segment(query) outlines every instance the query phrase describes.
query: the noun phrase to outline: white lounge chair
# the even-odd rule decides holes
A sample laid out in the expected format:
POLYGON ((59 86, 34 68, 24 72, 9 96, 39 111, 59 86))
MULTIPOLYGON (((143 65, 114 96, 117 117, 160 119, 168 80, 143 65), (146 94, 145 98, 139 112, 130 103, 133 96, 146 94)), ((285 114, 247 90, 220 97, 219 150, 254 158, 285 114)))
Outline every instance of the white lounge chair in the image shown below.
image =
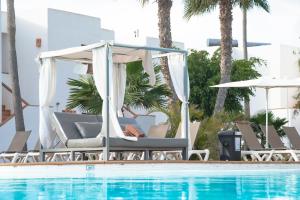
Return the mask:
POLYGON ((300 150, 300 136, 298 132, 295 127, 283 127, 283 129, 290 142, 291 146, 292 149, 296 150, 300 150))
MULTIPOLYGON (((299 161, 299 159, 295 151, 294 150, 286 149, 276 132, 276 130, 271 125, 269 128, 269 142, 271 146, 271 148, 264 148, 259 142, 256 136, 256 135, 252 129, 249 122, 238 122, 237 125, 242 134, 242 136, 244 140, 246 145, 249 150, 243 150, 241 153, 242 157, 245 161, 249 161, 248 157, 250 157, 252 161, 273 161, 284 160, 286 155, 287 156, 289 161, 299 161)), ((265 126, 260 126, 263 131, 264 134, 265 126)))
POLYGON ((22 157, 22 161, 20 161, 24 163, 33 162, 38 162, 39 160, 40 154, 39 150, 40 151, 41 144, 39 139, 37 139, 37 141, 33 149, 28 151, 28 152, 19 156, 22 157))
MULTIPOLYGON (((277 156, 276 158, 279 160, 283 160, 294 161, 298 162, 299 160, 300 154, 300 150, 293 149, 289 149, 286 147, 285 146, 273 126, 268 126, 268 138, 269 144, 274 151, 274 155, 278 155, 277 156)), ((265 133, 266 127, 263 125, 261 125, 261 128, 264 134, 266 135, 265 133)))
POLYGON ((21 162, 21 158, 20 155, 22 155, 26 146, 26 143, 30 135, 31 131, 22 131, 20 132, 16 132, 11 142, 9 147, 8 147, 7 151, 0 153, 0 159, 4 160, 2 161, 5 162, 13 162, 11 163, 21 162))
MULTIPOLYGON (((194 149, 188 150, 188 158, 191 158, 192 155, 196 155, 199 160, 208 161, 209 157, 209 153, 210 153, 208 149, 200 150, 194 149)), ((201 123, 202 122, 194 122, 190 123, 190 138, 191 144, 194 148, 197 137, 201 123)), ((182 156, 180 152, 176 151, 167 151, 165 152, 164 153, 165 159, 182 159, 182 156)), ((177 131, 175 138, 181 138, 181 123, 180 123, 178 128, 177 131)))

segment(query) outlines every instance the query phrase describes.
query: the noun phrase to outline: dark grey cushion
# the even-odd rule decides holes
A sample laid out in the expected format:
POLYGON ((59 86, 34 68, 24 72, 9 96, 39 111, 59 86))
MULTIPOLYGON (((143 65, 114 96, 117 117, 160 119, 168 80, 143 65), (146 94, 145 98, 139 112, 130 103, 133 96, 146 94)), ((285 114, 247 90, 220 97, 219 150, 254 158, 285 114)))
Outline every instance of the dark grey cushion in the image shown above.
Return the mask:
POLYGON ((175 148, 173 149, 179 148, 183 148, 188 146, 188 141, 187 139, 165 138, 138 138, 138 140, 136 141, 131 141, 120 138, 110 138, 109 141, 111 147, 120 147, 120 148, 124 147, 131 148, 129 147, 136 148, 175 148))
POLYGON ((93 138, 97 137, 100 132, 102 127, 102 123, 100 122, 74 122, 74 123, 77 128, 79 132, 83 139, 84 138, 93 138))
MULTIPOLYGON (((54 115, 53 125, 55 126, 56 131, 59 138, 63 144, 67 145, 68 141, 68 140, 75 139, 81 139, 83 138, 81 134, 77 128, 74 122, 90 122, 97 123, 102 122, 102 117, 98 115, 94 115, 80 114, 73 113, 55 112, 54 115)), ((126 124, 131 124, 133 125, 143 133, 144 133, 137 123, 135 119, 130 118, 126 118, 120 117, 118 119, 123 130, 125 129, 126 124)), ((89 138, 92 139, 94 138, 89 138)))
MULTIPOLYGON (((54 115, 54 116, 57 120, 59 126, 58 128, 62 129, 62 136, 59 135, 59 136, 61 140, 63 135, 65 139, 65 140, 72 139, 81 139, 82 137, 75 125, 74 122, 101 122, 102 120, 103 119, 99 116, 83 114, 80 114, 55 112, 54 115)), ((63 141, 64 143, 67 141, 63 141)))

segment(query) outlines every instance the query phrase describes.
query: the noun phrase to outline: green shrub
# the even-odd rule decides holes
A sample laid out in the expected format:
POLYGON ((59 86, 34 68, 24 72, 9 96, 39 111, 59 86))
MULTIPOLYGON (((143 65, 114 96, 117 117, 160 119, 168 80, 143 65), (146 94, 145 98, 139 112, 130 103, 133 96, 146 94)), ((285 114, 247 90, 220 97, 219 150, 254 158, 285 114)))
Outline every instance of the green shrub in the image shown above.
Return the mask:
POLYGON ((217 116, 207 118, 203 120, 202 120, 197 140, 196 144, 196 148, 199 149, 209 149, 210 153, 210 159, 213 160, 219 160, 219 144, 218 133, 223 130, 231 130, 235 129, 233 121, 243 120, 244 118, 243 114, 237 113, 220 113, 216 115, 217 116))

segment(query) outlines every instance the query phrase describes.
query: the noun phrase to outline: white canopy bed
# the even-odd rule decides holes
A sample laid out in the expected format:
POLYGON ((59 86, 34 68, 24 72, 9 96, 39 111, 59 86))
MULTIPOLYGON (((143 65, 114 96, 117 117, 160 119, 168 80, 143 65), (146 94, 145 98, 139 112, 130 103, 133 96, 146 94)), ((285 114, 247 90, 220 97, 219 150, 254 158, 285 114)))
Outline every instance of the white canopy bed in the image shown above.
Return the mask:
MULTIPOLYGON (((150 84, 155 84, 155 75, 152 63, 152 58, 167 57, 170 71, 171 79, 173 83, 175 91, 179 99, 182 103, 181 115, 182 123, 182 138, 189 139, 189 115, 188 110, 189 84, 187 64, 187 52, 183 50, 160 48, 146 47, 117 44, 112 42, 102 41, 102 42, 80 47, 71 48, 55 51, 43 52, 38 57, 41 65, 40 69, 39 90, 39 103, 40 107, 39 130, 40 138, 43 149, 51 148, 55 137, 55 134, 51 125, 51 120, 52 114, 50 108, 51 103, 54 97, 56 89, 56 61, 59 60, 73 61, 81 63, 89 63, 93 65, 93 75, 97 90, 103 100, 102 114, 103 122, 101 133, 106 139, 106 144, 103 150, 104 154, 104 160, 107 160, 110 149, 109 137, 116 137, 135 142, 139 139, 138 138, 125 136, 118 121, 118 116, 122 114, 121 109, 124 101, 126 80, 126 63, 139 60, 142 60, 145 72, 149 74, 150 84), (152 57, 152 52, 161 52, 152 57)), ((192 148, 189 144, 187 148, 192 148)))

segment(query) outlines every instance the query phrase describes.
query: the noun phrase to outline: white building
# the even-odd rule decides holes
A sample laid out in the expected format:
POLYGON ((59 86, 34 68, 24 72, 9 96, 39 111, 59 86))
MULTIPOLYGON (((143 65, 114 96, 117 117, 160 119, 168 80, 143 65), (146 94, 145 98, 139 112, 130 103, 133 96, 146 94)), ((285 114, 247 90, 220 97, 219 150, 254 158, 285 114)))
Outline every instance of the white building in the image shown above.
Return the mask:
MULTIPOLYGON (((101 40, 114 40, 115 36, 114 31, 103 29, 99 18, 53 9, 48 8, 40 10, 32 10, 32 12, 37 12, 37 16, 41 18, 33 18, 33 14, 27 11, 20 11, 16 12, 16 23, 17 31, 16 35, 18 63, 21 94, 24 101, 24 116, 26 129, 32 131, 28 144, 29 148, 34 146, 38 138, 39 102, 38 90, 39 88, 39 64, 35 59, 40 52, 60 49, 84 45, 98 42, 101 40)), ((2 12, 1 18, 2 44, 0 59, 2 55, 2 71, 0 78, 5 86, 0 91, 0 105, 3 105, 3 111, 0 128, 0 134, 5 134, 5 138, 1 136, 0 145, 0 150, 6 150, 15 132, 13 113, 13 109, 11 93, 9 89, 11 85, 7 55, 8 55, 8 44, 6 26, 6 12, 2 12)), ((67 82, 68 78, 78 78, 78 70, 83 69, 77 64, 73 62, 74 68, 70 67, 70 62, 59 62, 57 69, 57 90, 55 99, 53 102, 53 110, 61 111, 65 108, 69 94, 67 82)), ((141 115, 137 120, 143 124, 148 124, 146 131, 151 124, 155 123, 155 117, 157 122, 165 121, 167 117, 155 112, 154 116, 150 116, 152 123, 149 123, 149 117, 145 117, 146 111, 140 110, 136 112, 141 115)), ((138 45, 159 46, 159 39, 145 36, 133 40, 138 45)), ((174 42, 174 46, 183 49, 185 44, 178 42, 174 42)))
MULTIPOLYGON (((300 77, 300 68, 299 64, 300 56, 300 47, 290 45, 278 44, 273 44, 269 46, 265 46, 249 48, 249 55, 261 58, 266 61, 267 66, 263 66, 256 68, 263 76, 267 76, 285 78, 296 78, 300 77)), ((288 125, 296 126, 300 131, 300 120, 299 116, 293 114, 295 110, 293 108, 296 102, 295 97, 299 91, 297 88, 292 88, 288 89, 284 88, 282 89, 271 89, 269 93, 269 106, 271 110, 276 116, 280 117, 284 117, 290 121, 288 125)), ((251 98, 251 114, 254 114, 260 111, 265 110, 265 93, 264 89, 257 89, 255 97, 251 98)))
MULTIPOLYGON (((16 12, 16 24, 17 30, 16 37, 17 45, 16 43, 17 50, 20 84, 22 97, 28 104, 24 109, 24 116, 26 129, 32 131, 29 141, 29 148, 33 146, 37 140, 38 130, 38 123, 39 115, 38 108, 39 100, 38 95, 39 69, 39 65, 35 60, 36 56, 43 51, 55 50, 70 47, 93 43, 102 40, 114 40, 114 31, 103 29, 101 25, 101 20, 98 18, 67 12, 53 9, 31 11, 37 13, 38 18, 33 18, 31 13, 27 11, 22 12, 20 11, 16 12)), ((5 150, 8 146, 15 132, 14 123, 14 118, 7 120, 6 115, 9 109, 12 114, 13 112, 11 94, 7 88, 11 88, 11 84, 7 56, 8 50, 7 46, 6 13, 2 11, 1 18, 1 29, 2 55, 2 72, 0 75, 0 82, 2 82, 8 87, 2 87, 0 91, 0 105, 6 106, 3 112, 3 119, 0 128, 1 139, 0 142, 0 149, 5 150)), ((74 72, 76 68, 76 63, 73 68, 67 67, 71 63, 59 63, 57 74, 57 95, 53 104, 54 109, 63 110, 65 106, 68 95, 68 87, 66 83, 67 78, 75 78, 79 75, 74 72), (55 107, 58 101, 60 107, 55 107)))
MULTIPOLYGON (((29 148, 33 146, 36 141, 38 132, 38 90, 39 66, 35 59, 39 52, 83 45, 97 42, 100 40, 115 40, 115 33, 111 30, 103 29, 99 18, 52 9, 44 8, 38 9, 34 8, 31 10, 17 10, 16 14, 17 36, 16 34, 19 75, 22 97, 29 105, 24 110, 24 116, 27 130, 33 130, 29 142, 29 148)), ((249 48, 249 56, 253 56, 261 58, 267 61, 267 66, 258 68, 259 72, 263 75, 292 78, 300 76, 300 72, 298 64, 300 57, 300 47, 290 45, 274 44, 270 46, 265 46, 249 48)), ((6 87, 2 86, 0 90, 0 105, 5 105, 5 110, 2 115, 0 114, 0 129, 1 138, 0 143, 0 150, 6 149, 12 138, 15 133, 14 123, 14 119, 7 120, 5 116, 9 110, 13 112, 10 89, 9 69, 7 57, 8 50, 7 46, 6 13, 2 11, 0 22, 1 31, 0 46, 1 47, 0 60, 2 63, 2 73, 0 73, 0 82, 4 83, 6 87), (5 118, 1 119, 3 115, 5 118)), ((291 125, 296 126, 300 131, 300 122, 299 117, 293 115, 293 109, 286 110, 287 105, 290 109, 296 101, 293 98, 298 91, 294 89, 289 89, 287 94, 287 89, 272 89, 270 92, 270 107, 277 116, 285 117, 291 120, 291 125)), ((58 69, 57 86, 57 95, 53 104, 53 108, 59 110, 64 109, 68 95, 68 88, 66 84, 67 78, 75 78, 79 75, 74 73, 78 66, 74 63, 74 68, 66 67, 71 63, 59 63, 58 69), (57 107, 55 103, 59 103, 57 107)), ((263 89, 257 89, 255 97, 251 98, 251 115, 265 109, 265 94, 263 89)), ((158 39, 149 37, 142 33, 138 33, 136 38, 131 38, 130 43, 138 45, 158 46, 159 42, 158 39)), ((166 116, 155 113, 156 119, 152 118, 157 122, 165 121, 166 116)), ((242 56, 240 48, 234 48, 234 57, 239 58, 242 56)), ((174 42, 174 46, 178 48, 184 49, 184 44, 179 42, 174 42)), ((142 109, 139 114, 147 114, 142 109)), ((134 31, 131 36, 134 37, 134 31)), ((144 119, 140 119, 142 123, 144 119)))

